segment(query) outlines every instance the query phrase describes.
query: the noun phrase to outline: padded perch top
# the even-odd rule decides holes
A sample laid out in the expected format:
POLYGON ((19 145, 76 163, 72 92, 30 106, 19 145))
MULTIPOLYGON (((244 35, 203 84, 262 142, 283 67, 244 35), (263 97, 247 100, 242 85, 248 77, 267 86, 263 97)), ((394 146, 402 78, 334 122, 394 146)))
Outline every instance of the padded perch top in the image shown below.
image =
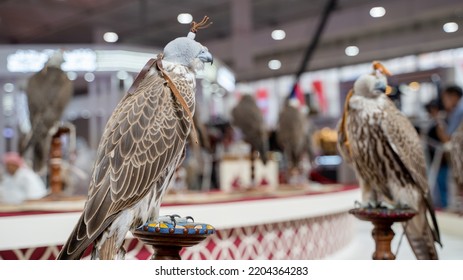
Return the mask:
POLYGON ((352 214, 356 217, 361 220, 368 221, 373 221, 396 222, 401 222, 406 221, 412 218, 416 215, 416 211, 409 208, 399 209, 375 208, 364 207, 366 208, 356 208, 349 210, 349 213, 352 214))
POLYGON ((171 220, 171 216, 161 216, 155 221, 147 223, 137 229, 139 231, 154 232, 160 234, 169 234, 198 235, 212 235, 215 231, 214 227, 208 224, 195 222, 191 217, 182 218, 174 216, 171 220))

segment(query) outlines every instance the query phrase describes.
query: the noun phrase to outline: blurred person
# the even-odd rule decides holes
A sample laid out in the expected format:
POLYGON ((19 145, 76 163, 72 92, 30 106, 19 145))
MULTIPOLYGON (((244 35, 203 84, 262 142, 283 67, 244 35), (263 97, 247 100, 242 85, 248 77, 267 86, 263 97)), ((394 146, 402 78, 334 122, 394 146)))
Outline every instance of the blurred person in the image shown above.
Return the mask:
MULTIPOLYGON (((444 122, 441 121, 437 122, 436 131, 437 136, 441 142, 445 144, 450 141, 452 135, 457 129, 463 119, 463 92, 460 86, 453 85, 447 87, 442 93, 441 98, 444 109, 447 114, 446 121, 444 122)), ((440 202, 442 208, 447 208, 448 204, 448 185, 447 183, 448 167, 446 172, 442 174, 438 173, 438 182, 440 176, 445 177, 446 184, 439 188, 440 202)), ((444 160, 448 155, 444 155, 444 160)))
POLYGON ((450 141, 451 136, 456 130, 463 119, 463 98, 462 100, 463 93, 462 88, 458 86, 448 86, 443 92, 441 97, 443 106, 447 114, 447 122, 446 126, 441 123, 440 122, 437 128, 437 133, 442 142, 446 143, 446 142, 450 141))
POLYGON ((23 160, 17 153, 12 152, 4 154, 3 161, 6 171, 0 184, 0 202, 11 204, 18 204, 26 200, 39 199, 43 197, 47 194, 46 186, 40 177, 31 169, 25 165, 23 160))
MULTIPOLYGON (((442 113, 439 107, 439 102, 436 98, 425 105, 425 108, 428 114, 430 119, 430 123, 426 132, 426 137, 427 147, 429 154, 431 166, 435 159, 436 150, 438 147, 442 147, 443 143, 439 137, 437 132, 438 128, 442 124, 444 120, 441 113, 442 113)), ((448 165, 448 161, 444 155, 440 161, 440 162, 434 189, 432 196, 434 205, 439 208, 446 208, 448 205, 448 191, 447 182, 449 166, 448 165)))

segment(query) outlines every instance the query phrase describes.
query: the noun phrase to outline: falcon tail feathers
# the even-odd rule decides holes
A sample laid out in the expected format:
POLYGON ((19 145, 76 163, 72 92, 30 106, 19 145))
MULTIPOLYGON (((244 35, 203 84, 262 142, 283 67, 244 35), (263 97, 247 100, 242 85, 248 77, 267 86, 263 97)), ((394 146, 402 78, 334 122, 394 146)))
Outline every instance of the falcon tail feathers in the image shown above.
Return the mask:
POLYGON ((73 230, 68 239, 62 248, 58 256, 57 255, 57 260, 80 260, 88 246, 94 241, 90 239, 86 236, 82 239, 78 240, 78 232, 86 232, 86 227, 83 221, 83 216, 82 214, 76 226, 73 230))
POLYGON ((434 209, 430 195, 428 194, 425 200, 426 207, 428 210, 430 214, 433 225, 432 233, 435 241, 442 247, 443 246, 441 242, 440 233, 436 217, 434 209))
POLYGON ((260 148, 259 146, 259 151, 260 157, 264 165, 266 164, 268 159, 267 154, 268 148, 266 146, 265 139, 264 142, 262 146, 260 148))
POLYGON ((434 235, 432 230, 430 226, 427 221, 426 212, 421 210, 419 213, 406 224, 404 228, 407 238, 412 249, 415 255, 418 260, 438 260, 438 255, 434 243, 434 235))
POLYGON ((48 154, 51 143, 46 142, 50 139, 48 137, 48 133, 47 128, 42 125, 36 125, 27 136, 28 138, 26 142, 22 143, 22 147, 20 148, 20 152, 21 156, 25 156, 25 155, 31 148, 33 155, 32 162, 32 166, 33 170, 37 172, 41 170, 46 164, 48 158, 48 154))

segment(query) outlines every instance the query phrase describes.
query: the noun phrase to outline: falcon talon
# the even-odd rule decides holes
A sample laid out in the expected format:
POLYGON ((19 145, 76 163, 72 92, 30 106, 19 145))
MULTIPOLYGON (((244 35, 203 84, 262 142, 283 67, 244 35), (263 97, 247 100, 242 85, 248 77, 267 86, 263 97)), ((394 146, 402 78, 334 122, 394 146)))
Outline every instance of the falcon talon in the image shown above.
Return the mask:
POLYGON ((392 210, 393 209, 398 209, 398 207, 392 204, 382 201, 381 201, 378 206, 379 208, 392 210))
POLYGON ((407 210, 412 210, 412 206, 411 208, 408 204, 403 204, 399 203, 398 205, 397 203, 396 209, 407 210))
POLYGON ((176 218, 175 220, 176 216, 174 215, 170 216, 169 216, 174 228, 176 227, 176 218))
POLYGON ((378 203, 374 201, 370 201, 366 202, 355 201, 354 204, 354 205, 356 208, 367 209, 377 209, 378 207, 378 203))

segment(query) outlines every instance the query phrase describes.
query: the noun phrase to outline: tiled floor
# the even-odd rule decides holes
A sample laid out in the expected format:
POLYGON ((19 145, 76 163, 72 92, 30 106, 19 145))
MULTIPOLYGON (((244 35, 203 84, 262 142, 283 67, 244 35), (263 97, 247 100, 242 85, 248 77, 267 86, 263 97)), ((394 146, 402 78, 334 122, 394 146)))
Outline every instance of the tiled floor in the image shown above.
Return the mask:
MULTIPOLYGON (((349 245, 348 245, 343 249, 335 254, 325 259, 338 260, 371 260, 371 257, 374 250, 374 242, 371 236, 372 225, 368 222, 356 221, 356 226, 357 234, 349 245)), ((443 249, 438 246, 438 252, 440 259, 449 260, 463 260, 463 238, 459 238, 455 236, 443 234, 441 237, 443 245, 443 249)), ((416 260, 411 249, 405 236, 404 237, 399 251, 396 256, 397 260, 416 260)), ((395 254, 402 232, 402 227, 398 224, 393 227, 395 234, 392 244, 392 250, 395 254)))

